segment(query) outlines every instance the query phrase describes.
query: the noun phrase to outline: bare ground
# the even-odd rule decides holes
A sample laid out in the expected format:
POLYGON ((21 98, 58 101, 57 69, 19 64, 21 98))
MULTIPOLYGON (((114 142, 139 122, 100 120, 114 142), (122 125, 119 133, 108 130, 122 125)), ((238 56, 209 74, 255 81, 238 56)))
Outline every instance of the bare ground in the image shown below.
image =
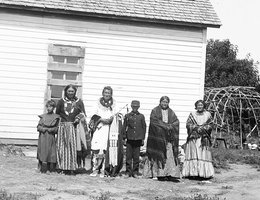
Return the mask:
POLYGON ((242 200, 255 200, 260 199, 260 172, 249 165, 231 165, 231 170, 223 170, 216 174, 215 178, 209 181, 202 181, 182 179, 180 183, 168 182, 162 182, 151 179, 144 179, 124 178, 120 177, 114 178, 107 178, 91 177, 87 174, 78 174, 75 176, 71 176, 59 174, 42 174, 37 172, 37 161, 35 157, 36 148, 29 147, 21 150, 28 156, 14 155, 2 148, 0 151, 0 189, 21 199, 59 200, 69 200, 73 199, 78 200, 84 199, 97 200, 137 200, 141 199, 148 200, 162 200, 179 199, 176 197, 191 197, 197 194, 207 194, 208 197, 219 197, 219 199, 242 200))

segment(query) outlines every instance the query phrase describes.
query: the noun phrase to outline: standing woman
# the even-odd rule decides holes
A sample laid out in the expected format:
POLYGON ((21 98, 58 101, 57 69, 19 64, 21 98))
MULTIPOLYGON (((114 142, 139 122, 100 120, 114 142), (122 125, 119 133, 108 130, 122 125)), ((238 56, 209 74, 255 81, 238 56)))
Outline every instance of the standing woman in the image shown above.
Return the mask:
POLYGON ((150 117, 150 121, 149 132, 147 143, 147 152, 148 158, 150 162, 149 167, 151 171, 150 177, 156 177, 160 180, 178 181, 178 178, 180 178, 180 173, 178 165, 178 157, 179 135, 179 121, 173 110, 169 106, 170 99, 166 96, 162 96, 160 100, 160 104, 152 110, 150 117))
POLYGON ((186 147, 185 154, 185 159, 183 167, 183 176, 186 177, 212 178, 214 174, 214 170, 212 162, 212 156, 209 148, 211 144, 212 118, 210 112, 205 110, 205 104, 203 100, 198 100, 195 104, 196 111, 191 113, 190 114, 186 123, 186 126, 188 134, 186 147))
POLYGON ((94 114, 91 119, 95 121, 95 128, 91 144, 92 151, 93 155, 92 162, 92 168, 93 172, 90 176, 97 176, 99 173, 101 178, 107 175, 115 176, 119 171, 122 167, 123 160, 122 153, 123 150, 122 145, 122 139, 119 134, 121 125, 119 123, 118 115, 116 114, 117 110, 116 107, 116 103, 112 96, 114 92, 110 86, 105 86, 102 92, 102 97, 98 101, 93 114, 94 114))
POLYGON ((78 115, 84 113, 85 115, 85 110, 84 105, 82 100, 76 97, 77 88, 72 85, 67 85, 64 90, 64 98, 62 98, 58 101, 56 109, 56 114, 59 114, 61 118, 61 122, 59 128, 57 140, 57 168, 65 172, 65 174, 73 174, 77 167, 77 158, 76 135, 75 127, 79 123, 80 117, 79 119, 78 115))

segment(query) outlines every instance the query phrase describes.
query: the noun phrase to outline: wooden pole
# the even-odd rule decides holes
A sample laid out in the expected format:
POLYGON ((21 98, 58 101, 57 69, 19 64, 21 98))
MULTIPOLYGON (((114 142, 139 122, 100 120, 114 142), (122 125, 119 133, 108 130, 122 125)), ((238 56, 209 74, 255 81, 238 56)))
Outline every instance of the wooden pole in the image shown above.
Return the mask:
POLYGON ((239 114, 240 118, 239 116, 240 126, 240 135, 241 149, 243 149, 242 136, 243 136, 242 129, 242 106, 241 97, 240 99, 240 113, 239 114))

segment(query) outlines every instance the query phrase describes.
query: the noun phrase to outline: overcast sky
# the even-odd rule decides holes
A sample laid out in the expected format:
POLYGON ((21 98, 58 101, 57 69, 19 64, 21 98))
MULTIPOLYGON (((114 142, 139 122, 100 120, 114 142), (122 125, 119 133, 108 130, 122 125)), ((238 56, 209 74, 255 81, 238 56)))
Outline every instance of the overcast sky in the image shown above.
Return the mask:
POLYGON ((238 58, 245 58, 248 53, 250 53, 252 58, 256 61, 260 61, 260 0, 210 0, 222 23, 222 26, 219 28, 209 28, 207 38, 210 39, 210 38, 223 40, 224 39, 229 39, 231 43, 238 46, 238 58))

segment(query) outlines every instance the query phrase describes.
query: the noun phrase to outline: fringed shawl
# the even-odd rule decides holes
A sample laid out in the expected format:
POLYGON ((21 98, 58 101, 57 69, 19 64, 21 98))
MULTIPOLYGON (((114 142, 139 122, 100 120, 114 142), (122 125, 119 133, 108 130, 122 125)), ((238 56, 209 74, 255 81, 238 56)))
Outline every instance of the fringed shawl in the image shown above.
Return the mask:
MULTIPOLYGON (((170 142, 173 144, 173 150, 174 156, 177 160, 178 153, 179 139, 179 121, 177 117, 172 109, 168 108, 168 123, 163 122, 162 117, 162 110, 160 106, 156 106, 152 111, 150 116, 150 120, 149 133, 147 143, 147 153, 149 160, 152 160, 162 164, 163 168, 167 158, 166 146, 167 148, 167 143, 170 142)), ((177 161, 176 159, 176 163, 177 165, 177 161)))
POLYGON ((202 147, 203 146, 210 146, 211 144, 211 139, 212 123, 212 119, 211 115, 208 111, 204 111, 204 112, 200 114, 196 112, 194 113, 190 113, 190 114, 187 120, 186 125, 187 130, 188 134, 187 141, 188 142, 193 139, 196 139, 201 138, 202 147), (200 117, 200 122, 199 120, 200 117))

